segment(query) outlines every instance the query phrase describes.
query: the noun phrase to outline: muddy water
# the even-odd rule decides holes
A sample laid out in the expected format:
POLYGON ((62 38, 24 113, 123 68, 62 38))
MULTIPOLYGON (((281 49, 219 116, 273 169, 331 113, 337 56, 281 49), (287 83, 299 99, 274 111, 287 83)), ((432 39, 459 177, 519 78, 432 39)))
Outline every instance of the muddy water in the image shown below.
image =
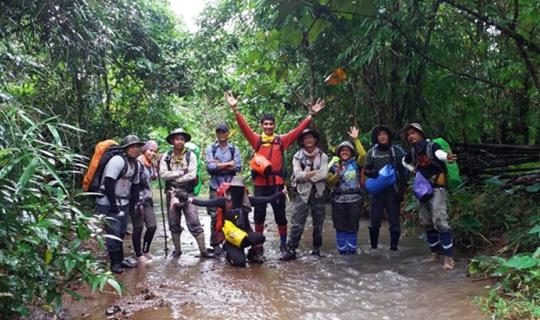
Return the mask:
MULTIPOLYGON (((472 302, 473 296, 485 293, 485 283, 473 283, 466 276, 467 259, 457 259, 456 270, 442 271, 442 261, 435 263, 423 263, 429 252, 424 242, 414 235, 402 239, 397 254, 391 254, 388 247, 388 234, 386 224, 381 231, 381 247, 377 250, 370 250, 368 245, 367 220, 362 220, 359 234, 360 250, 356 255, 344 256, 337 254, 331 218, 328 209, 324 232, 323 258, 310 256, 311 231, 309 218, 299 250, 299 257, 296 261, 282 262, 278 261, 279 240, 273 219, 269 219, 266 234, 268 239, 265 248, 266 263, 259 265, 249 265, 245 268, 234 268, 226 264, 223 257, 219 259, 202 259, 198 257, 195 241, 187 231, 182 234, 183 254, 179 260, 164 257, 163 244, 163 229, 159 228, 151 250, 156 260, 151 264, 126 271, 120 278, 129 290, 129 294, 121 299, 111 294, 89 295, 83 303, 71 307, 70 313, 75 319, 84 314, 86 319, 105 319, 105 309, 112 304, 120 304, 130 315, 130 319, 236 319, 403 319, 482 319, 486 318, 472 302)), ((208 216, 202 208, 199 215, 207 231, 211 222, 208 216)))

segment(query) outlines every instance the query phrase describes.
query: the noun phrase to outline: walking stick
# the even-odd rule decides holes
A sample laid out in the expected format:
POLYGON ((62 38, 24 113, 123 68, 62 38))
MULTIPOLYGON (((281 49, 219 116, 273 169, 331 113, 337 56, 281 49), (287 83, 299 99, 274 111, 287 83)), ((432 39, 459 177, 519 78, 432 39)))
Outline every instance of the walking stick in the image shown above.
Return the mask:
POLYGON ((164 235, 165 239, 165 249, 164 247, 165 252, 165 256, 168 257, 167 235, 165 220, 165 216, 163 204, 163 200, 162 187, 160 174, 159 169, 159 167, 157 171, 158 175, 158 182, 160 198, 160 204, 162 216, 163 226, 164 235))

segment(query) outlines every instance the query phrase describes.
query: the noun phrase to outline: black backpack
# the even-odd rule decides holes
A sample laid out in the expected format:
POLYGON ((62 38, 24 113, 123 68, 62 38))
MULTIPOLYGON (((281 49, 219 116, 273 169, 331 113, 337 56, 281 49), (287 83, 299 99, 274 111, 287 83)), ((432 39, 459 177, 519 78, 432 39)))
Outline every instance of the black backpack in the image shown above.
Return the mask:
MULTIPOLYGON (((124 161, 124 165, 121 171, 116 180, 118 180, 126 175, 128 168, 128 161, 126 157, 121 149, 113 148, 109 148, 103 155, 98 166, 91 184, 90 183, 89 192, 100 192, 100 189, 102 181, 105 168, 108 163, 113 157, 117 155, 121 156, 124 161)), ((139 165, 137 161, 135 161, 135 171, 133 175, 130 180, 131 180, 139 174, 139 165)))

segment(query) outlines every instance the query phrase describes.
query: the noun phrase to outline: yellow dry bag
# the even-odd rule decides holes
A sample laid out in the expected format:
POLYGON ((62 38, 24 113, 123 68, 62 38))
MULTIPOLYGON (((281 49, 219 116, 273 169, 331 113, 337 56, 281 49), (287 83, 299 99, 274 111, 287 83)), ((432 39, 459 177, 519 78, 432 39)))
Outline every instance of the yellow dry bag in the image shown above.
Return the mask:
POLYGON ((243 240, 249 235, 246 232, 239 228, 230 221, 229 220, 225 220, 222 230, 224 234, 226 241, 227 241, 235 246, 239 248, 242 248, 242 244, 243 240))

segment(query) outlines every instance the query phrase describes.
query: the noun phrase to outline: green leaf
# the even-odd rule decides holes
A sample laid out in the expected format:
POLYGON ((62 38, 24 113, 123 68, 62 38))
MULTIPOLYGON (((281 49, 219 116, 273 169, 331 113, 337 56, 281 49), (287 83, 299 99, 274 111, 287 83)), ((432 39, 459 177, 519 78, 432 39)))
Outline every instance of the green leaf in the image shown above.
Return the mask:
POLYGON ((537 183, 526 187, 526 191, 530 193, 536 193, 540 191, 540 183, 537 183))
POLYGON ((527 255, 522 255, 524 256, 514 256, 509 259, 503 264, 504 266, 520 270, 532 268, 536 266, 537 266, 540 261, 540 260, 539 260, 527 255))
POLYGON ((113 287, 118 294, 119 295, 121 296, 122 294, 122 290, 120 285, 115 279, 109 278, 108 280, 107 278, 107 283, 113 287))

